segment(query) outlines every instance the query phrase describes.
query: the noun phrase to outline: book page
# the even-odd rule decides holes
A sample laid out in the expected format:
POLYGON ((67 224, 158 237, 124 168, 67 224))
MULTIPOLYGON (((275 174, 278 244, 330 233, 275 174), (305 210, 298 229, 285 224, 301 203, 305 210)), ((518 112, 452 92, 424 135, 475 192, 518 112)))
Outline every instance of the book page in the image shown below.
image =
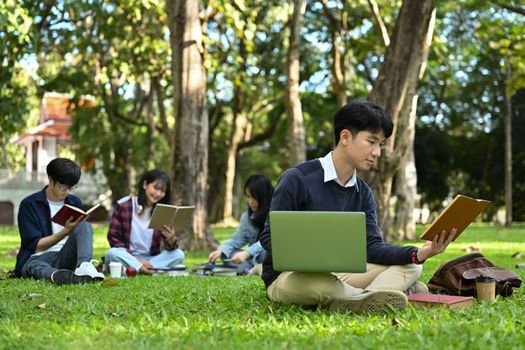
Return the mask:
POLYGON ((164 204, 157 204, 154 209, 150 223, 148 227, 155 229, 162 230, 164 225, 170 225, 172 222, 178 207, 164 204))
POLYGON ((424 240, 432 240, 434 236, 439 234, 444 230, 446 234, 445 240, 453 227, 456 228, 457 232, 454 241, 465 229, 491 202, 486 200, 476 199, 461 195, 457 195, 454 199, 440 214, 428 229, 419 237, 424 240))
POLYGON ((100 203, 97 203, 96 205, 91 208, 87 211, 86 210, 85 214, 88 215, 95 210, 100 206, 100 203))
POLYGON ((65 207, 69 208, 70 210, 69 210, 65 209, 69 213, 70 211, 71 210, 73 210, 81 214, 86 214, 86 212, 85 212, 81 209, 74 206, 68 204, 64 204, 65 207))
POLYGON ((190 221, 191 218, 195 207, 193 206, 178 206, 177 209, 175 216, 173 220, 173 226, 175 230, 183 230, 190 221))

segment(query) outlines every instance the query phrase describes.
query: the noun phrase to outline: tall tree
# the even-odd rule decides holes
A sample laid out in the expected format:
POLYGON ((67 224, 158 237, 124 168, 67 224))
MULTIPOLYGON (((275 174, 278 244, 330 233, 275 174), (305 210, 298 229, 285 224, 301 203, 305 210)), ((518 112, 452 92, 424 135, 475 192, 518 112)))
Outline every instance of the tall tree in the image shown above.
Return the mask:
MULTIPOLYGON (((512 13, 505 9, 513 2, 507 1, 503 9, 494 6, 494 1, 462 1, 462 7, 440 8, 440 40, 436 40, 429 67, 430 76, 424 86, 422 108, 419 113, 425 120, 418 125, 419 144, 431 146, 418 147, 417 154, 421 198, 432 208, 440 209, 442 201, 455 192, 459 192, 480 198, 492 198, 495 204, 484 213, 483 217, 488 220, 500 208, 505 206, 505 192, 512 193, 513 207, 506 210, 506 214, 520 215, 520 195, 523 191, 519 177, 520 158, 523 148, 515 139, 511 142, 513 152, 505 153, 506 138, 510 139, 511 135, 505 136, 505 120, 508 109, 512 110, 512 119, 520 117, 519 107, 515 106, 517 99, 511 98, 525 83, 523 65, 524 50, 521 42, 524 35, 523 16, 512 13), (504 159, 510 155, 506 163, 513 166, 512 186, 504 186, 505 162, 501 161, 502 155, 504 159), (512 102, 511 109, 506 106, 507 96, 512 102), (510 65, 514 68, 510 76, 508 74, 510 65)), ((511 134, 519 135, 519 124, 512 122, 511 134)))
POLYGON ((427 33, 427 37, 422 49, 422 61, 418 79, 410 81, 406 96, 400 114, 398 121, 399 142, 398 148, 407 150, 401 154, 399 165, 399 171, 396 176, 395 197, 397 200, 394 221, 392 238, 396 240, 412 240, 416 238, 416 222, 413 213, 416 204, 417 188, 417 174, 415 162, 414 146, 417 106, 418 100, 417 87, 418 83, 422 78, 426 68, 429 50, 432 40, 436 16, 436 12, 434 9, 427 33))
POLYGON ((172 70, 174 90, 175 136, 173 153, 174 181, 173 196, 176 203, 183 204, 195 204, 195 210, 192 223, 190 228, 181 239, 184 245, 190 250, 208 250, 214 244, 207 217, 208 135, 209 127, 206 90, 206 74, 204 66, 204 55, 203 38, 199 16, 199 5, 197 0, 167 0, 168 23, 170 31, 170 41, 172 52, 172 70))
POLYGON ((244 110, 247 96, 243 87, 247 74, 247 66, 246 62, 247 58, 246 39, 244 35, 244 28, 241 28, 239 38, 239 45, 238 60, 241 62, 239 72, 240 79, 234 81, 232 113, 233 117, 230 136, 226 148, 226 153, 227 161, 226 161, 224 202, 223 221, 228 224, 233 218, 233 202, 235 178, 237 170, 237 157, 239 145, 245 136, 245 129, 247 122, 247 118, 244 110))
POLYGON ((213 1, 214 11, 213 19, 208 26, 208 94, 210 102, 210 168, 214 168, 214 176, 210 177, 209 207, 211 220, 229 222, 238 214, 240 199, 243 195, 242 182, 252 172, 265 172, 265 166, 244 166, 247 158, 243 156, 250 147, 258 148, 271 137, 281 116, 273 113, 277 105, 285 102, 282 97, 284 72, 276 67, 281 67, 285 61, 284 56, 275 46, 274 42, 284 43, 284 30, 279 30, 274 33, 276 27, 283 28, 287 17, 279 16, 287 6, 277 6, 275 1, 262 2, 254 0, 222 1, 213 1), (273 36, 273 43, 268 39, 273 36))
MULTIPOLYGON (((500 50, 505 58, 506 71, 505 74, 505 85, 504 99, 505 103, 504 116, 504 178, 505 226, 510 227, 513 221, 513 164, 512 141, 512 98, 518 89, 525 87, 525 69, 524 65, 517 62, 522 59, 525 49, 522 44, 524 31, 522 26, 517 26, 507 31, 504 39, 500 43, 492 46, 500 46, 500 50), (513 64, 519 67, 516 72, 513 72, 513 64)), ((522 22, 525 15, 525 9, 522 5, 514 4, 513 1, 506 2, 496 1, 496 4, 516 15, 520 16, 522 22)))
MULTIPOLYGON (((394 123, 394 131, 392 136, 388 139, 382 156, 378 161, 377 167, 367 174, 367 179, 375 191, 378 213, 378 220, 385 239, 389 239, 391 221, 389 211, 393 178, 399 169, 399 160, 403 154, 411 145, 400 143, 396 145, 396 139, 402 140, 405 130, 399 130, 399 125, 409 126, 407 122, 399 122, 400 112, 404 103, 412 104, 412 98, 409 94, 411 84, 417 84, 424 59, 425 45, 431 25, 431 20, 434 15, 435 5, 435 0, 405 0, 402 5, 394 28, 390 44, 387 49, 384 60, 370 96, 369 100, 383 107, 391 116, 394 123)), ((410 114, 408 113, 403 117, 408 118, 410 114)))
MULTIPOLYGON (((512 184, 512 110, 512 106, 511 102, 512 96, 510 94, 512 90, 506 88, 504 96, 505 98, 504 125, 504 138, 505 142, 504 151, 504 182, 505 204, 505 226, 508 227, 512 226, 513 216, 513 207, 512 184)), ((509 61, 506 73, 506 82, 505 86, 507 86, 511 79, 512 75, 512 67, 509 61)))
POLYGON ((232 113, 232 119, 230 129, 230 133, 226 145, 226 158, 224 176, 225 183, 222 221, 228 225, 233 221, 234 191, 237 169, 237 160, 239 148, 239 144, 243 141, 246 135, 246 127, 248 122, 246 112, 249 97, 248 82, 248 61, 249 47, 253 46, 252 38, 254 34, 253 31, 254 24, 246 5, 243 1, 224 5, 225 9, 230 11, 231 24, 237 35, 230 40, 238 44, 233 43, 238 49, 236 53, 237 57, 235 61, 236 75, 232 80, 233 90, 232 113))
POLYGON ((290 30, 288 54, 288 61, 286 95, 286 101, 288 120, 288 126, 290 145, 290 164, 293 165, 304 161, 306 157, 305 132, 300 98, 299 94, 300 78, 300 45, 301 31, 304 14, 306 7, 306 0, 294 0, 293 11, 291 18, 289 22, 290 30))

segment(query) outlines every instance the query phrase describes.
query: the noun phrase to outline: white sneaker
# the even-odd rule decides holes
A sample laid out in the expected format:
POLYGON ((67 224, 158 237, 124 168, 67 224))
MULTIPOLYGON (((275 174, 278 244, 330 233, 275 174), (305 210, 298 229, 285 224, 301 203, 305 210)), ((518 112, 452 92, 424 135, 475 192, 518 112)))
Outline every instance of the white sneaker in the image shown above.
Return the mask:
POLYGON ((416 281, 413 285, 408 288, 404 293, 407 295, 409 295, 419 293, 429 294, 429 290, 428 287, 424 283, 420 281, 416 281))
POLYGON ((250 270, 249 268, 247 275, 252 275, 261 276, 262 274, 262 264, 255 264, 250 270))
POLYGON ((75 269, 74 274, 77 276, 88 276, 92 278, 93 279, 100 280, 104 280, 104 274, 100 272, 98 272, 94 266, 89 262, 84 262, 80 264, 80 266, 75 269))

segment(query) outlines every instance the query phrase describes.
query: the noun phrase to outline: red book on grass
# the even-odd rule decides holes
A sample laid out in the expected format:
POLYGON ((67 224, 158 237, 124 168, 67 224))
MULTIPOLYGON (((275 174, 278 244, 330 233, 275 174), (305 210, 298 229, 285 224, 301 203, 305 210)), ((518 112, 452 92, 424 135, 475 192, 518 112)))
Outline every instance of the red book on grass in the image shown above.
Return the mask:
POLYGON ((67 204, 63 205, 57 213, 52 217, 51 221, 60 225, 64 226, 67 220, 71 217, 73 217, 72 221, 76 221, 80 217, 86 218, 96 209, 101 205, 98 202, 97 204, 85 212, 81 209, 67 204))
POLYGON ((416 293, 408 296, 408 299, 411 304, 416 307, 436 307, 459 308, 467 308, 473 306, 473 297, 458 296, 444 295, 434 294, 416 293))

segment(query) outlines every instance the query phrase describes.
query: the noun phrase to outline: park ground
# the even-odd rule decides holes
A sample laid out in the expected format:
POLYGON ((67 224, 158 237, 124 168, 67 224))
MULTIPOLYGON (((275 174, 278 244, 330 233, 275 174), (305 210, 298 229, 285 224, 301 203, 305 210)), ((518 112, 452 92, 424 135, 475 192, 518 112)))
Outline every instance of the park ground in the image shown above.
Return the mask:
MULTIPOLYGON (((525 345, 525 298, 524 287, 516 290, 511 298, 499 298, 493 303, 476 302, 472 309, 409 309, 381 314, 358 315, 341 313, 333 314, 321 309, 316 310, 272 303, 266 298, 262 281, 257 276, 229 277, 158 277, 140 276, 118 281, 115 285, 104 283, 58 287, 48 282, 12 279, 0 279, 0 349, 164 349, 168 348, 185 349, 350 349, 523 349, 525 345)), ((511 257, 518 252, 525 253, 525 224, 515 224, 512 228, 475 224, 467 229, 445 253, 426 262, 421 280, 427 282, 433 273, 442 263, 465 254, 473 248, 477 249, 496 265, 514 270, 524 279, 525 270, 517 268, 525 259, 511 257)), ((6 254, 19 243, 17 228, 13 226, 0 226, 0 271, 6 272, 14 267, 15 258, 6 254)), ((106 239, 107 225, 95 224, 95 257, 100 258, 108 247, 106 239)), ((191 266, 206 260, 207 252, 187 253, 186 265, 191 266)), ((214 234, 221 241, 225 240, 235 228, 214 228, 214 234)))

